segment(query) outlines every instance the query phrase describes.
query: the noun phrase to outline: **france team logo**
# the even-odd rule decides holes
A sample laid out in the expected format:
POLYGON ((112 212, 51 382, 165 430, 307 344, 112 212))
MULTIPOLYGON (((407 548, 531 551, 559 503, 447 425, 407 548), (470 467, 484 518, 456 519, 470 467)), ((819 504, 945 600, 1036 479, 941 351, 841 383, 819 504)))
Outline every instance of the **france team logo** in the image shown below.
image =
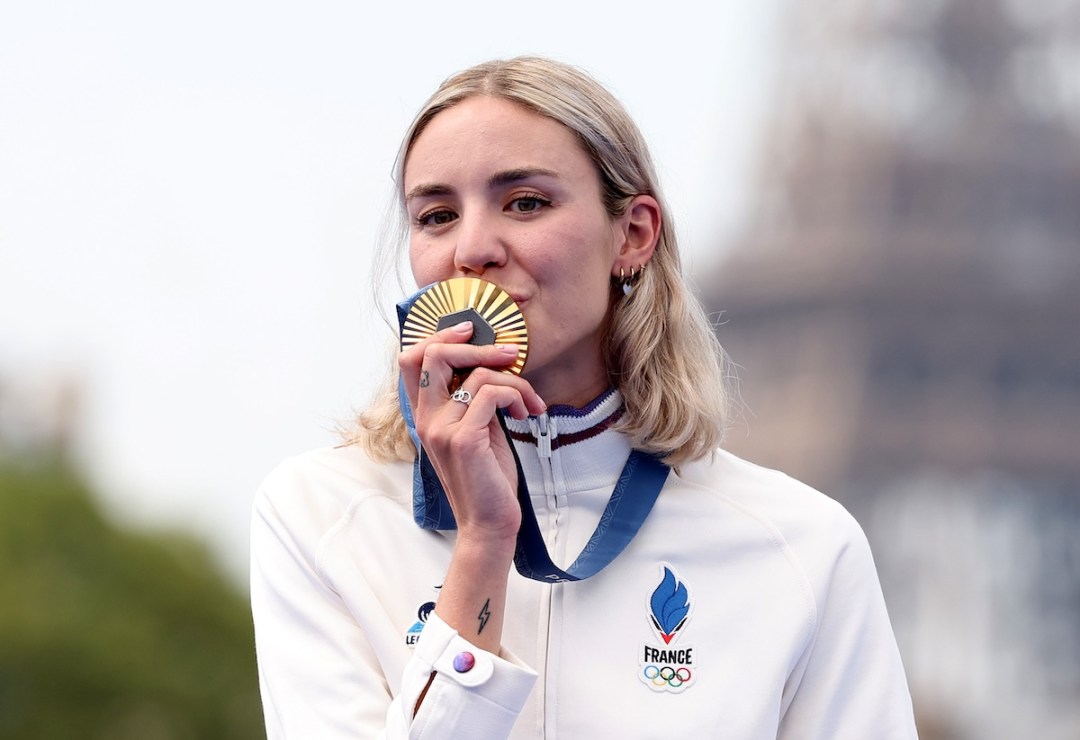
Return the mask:
POLYGON ((665 644, 669 644, 681 628, 685 625, 690 609, 690 600, 687 588, 675 575, 671 568, 665 565, 661 582, 650 597, 650 620, 665 644))
POLYGON ((688 588, 669 564, 661 563, 661 580, 648 599, 648 618, 653 631, 663 641, 663 645, 645 643, 640 654, 639 677, 649 688, 659 692, 679 693, 695 682, 696 668, 693 646, 680 641, 677 646, 672 646, 688 622, 692 611, 692 601, 688 588))

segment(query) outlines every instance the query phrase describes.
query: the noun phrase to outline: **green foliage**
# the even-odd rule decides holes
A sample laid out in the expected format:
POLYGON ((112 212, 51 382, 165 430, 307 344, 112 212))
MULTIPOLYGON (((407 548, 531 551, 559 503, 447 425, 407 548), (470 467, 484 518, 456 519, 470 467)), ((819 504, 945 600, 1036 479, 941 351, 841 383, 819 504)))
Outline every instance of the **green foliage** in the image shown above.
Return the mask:
POLYGON ((67 740, 71 738, 165 740, 263 737, 250 614, 245 597, 227 580, 201 545, 187 536, 139 533, 119 528, 104 518, 84 485, 61 466, 16 467, 0 464, 0 740, 67 740))

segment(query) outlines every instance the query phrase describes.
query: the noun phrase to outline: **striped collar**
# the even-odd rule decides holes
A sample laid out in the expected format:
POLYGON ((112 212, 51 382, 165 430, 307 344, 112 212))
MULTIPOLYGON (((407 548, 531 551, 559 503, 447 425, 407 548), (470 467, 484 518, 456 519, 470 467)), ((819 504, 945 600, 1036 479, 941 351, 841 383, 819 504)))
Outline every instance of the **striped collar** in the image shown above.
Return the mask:
POLYGON ((551 440, 551 449, 584 441, 598 435, 612 426, 621 418, 625 411, 621 394, 616 389, 609 389, 584 407, 578 408, 567 405, 556 405, 549 408, 546 414, 524 420, 516 420, 506 416, 506 424, 512 439, 518 442, 537 444, 535 430, 539 423, 554 429, 555 433, 551 440))

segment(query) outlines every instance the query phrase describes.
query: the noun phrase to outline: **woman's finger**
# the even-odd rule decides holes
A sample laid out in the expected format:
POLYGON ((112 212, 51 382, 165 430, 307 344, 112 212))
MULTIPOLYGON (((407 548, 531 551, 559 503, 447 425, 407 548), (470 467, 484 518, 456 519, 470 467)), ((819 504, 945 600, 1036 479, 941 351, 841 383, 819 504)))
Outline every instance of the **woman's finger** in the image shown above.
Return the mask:
POLYGON ((445 343, 460 345, 468 341, 472 334, 473 328, 471 322, 462 322, 456 325, 437 332, 412 346, 405 348, 399 353, 398 362, 406 387, 410 392, 410 401, 416 403, 411 390, 419 385, 427 351, 433 345, 445 343))
POLYGON ((472 325, 468 322, 463 322, 455 326, 445 329, 402 351, 399 355, 399 365, 410 403, 416 410, 420 389, 446 389, 445 394, 440 393, 435 397, 443 401, 466 373, 476 367, 485 366, 502 369, 512 364, 516 359, 519 351, 516 345, 491 345, 477 346, 466 343, 472 334, 472 325), (460 376, 454 381, 454 375, 460 376))
POLYGON ((443 386, 419 387, 417 404, 414 408, 417 431, 424 443, 436 436, 460 434, 467 427, 478 434, 492 420, 498 409, 505 409, 512 417, 520 419, 546 411, 546 405, 528 382, 520 377, 488 368, 477 368, 459 387, 452 391, 443 386))
POLYGON ((480 422, 486 423, 498 409, 503 409, 514 418, 523 419, 531 413, 541 413, 545 409, 534 403, 530 404, 528 400, 540 400, 529 384, 521 378, 478 370, 449 396, 449 400, 464 407, 457 409, 463 417, 466 409, 470 409, 480 422))

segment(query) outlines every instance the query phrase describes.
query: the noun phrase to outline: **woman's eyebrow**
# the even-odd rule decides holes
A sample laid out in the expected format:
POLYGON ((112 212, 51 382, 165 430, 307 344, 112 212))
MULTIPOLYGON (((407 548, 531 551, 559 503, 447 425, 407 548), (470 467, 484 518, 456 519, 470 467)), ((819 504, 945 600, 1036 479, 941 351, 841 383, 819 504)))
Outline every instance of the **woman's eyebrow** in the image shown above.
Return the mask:
POLYGON ((509 170, 496 173, 489 178, 488 183, 489 189, 494 189, 538 176, 557 177, 558 173, 552 170, 541 168, 516 168, 509 170))
MULTIPOLYGON (((495 189, 535 177, 558 177, 558 173, 552 170, 536 167, 526 167, 513 169, 495 173, 487 180, 488 189, 495 189)), ((453 188, 444 184, 432 183, 434 184, 420 184, 409 190, 405 197, 406 202, 422 197, 433 197, 449 195, 454 192, 453 188)))
POLYGON ((422 184, 414 187, 406 194, 405 199, 406 203, 416 198, 420 197, 441 196, 450 194, 454 191, 449 186, 440 184, 422 184))

